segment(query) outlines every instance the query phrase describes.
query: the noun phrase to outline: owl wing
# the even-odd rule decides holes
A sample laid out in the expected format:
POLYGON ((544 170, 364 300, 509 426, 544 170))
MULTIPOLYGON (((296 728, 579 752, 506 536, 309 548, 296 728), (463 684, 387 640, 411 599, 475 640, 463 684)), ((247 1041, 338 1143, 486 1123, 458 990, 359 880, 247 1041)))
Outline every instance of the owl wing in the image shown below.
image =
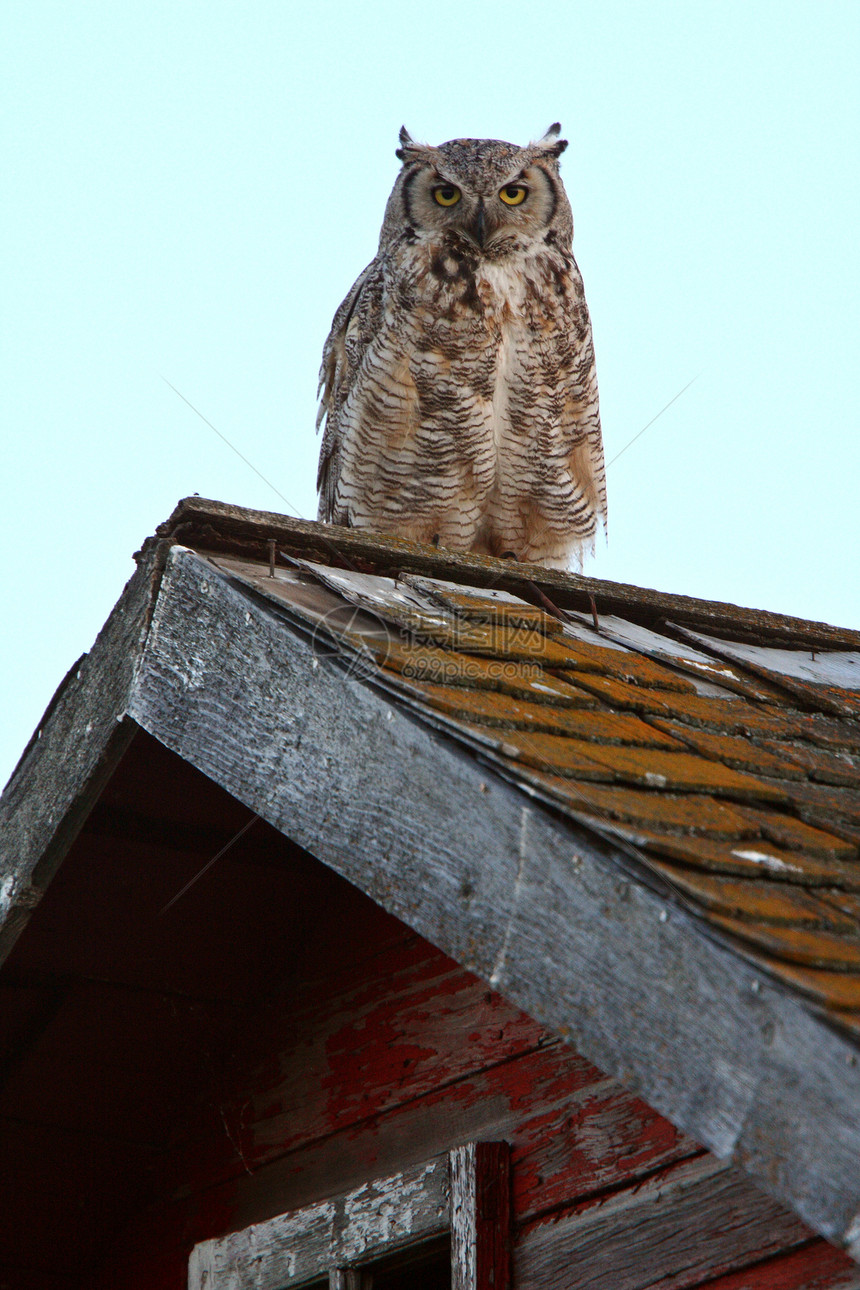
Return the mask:
POLYGON ((596 370, 591 323, 586 303, 581 274, 571 254, 568 262, 572 289, 567 302, 565 326, 561 331, 568 347, 566 373, 559 386, 563 399, 561 425, 567 453, 567 465, 573 492, 568 497, 568 524, 581 543, 593 540, 598 521, 607 529, 606 483, 596 370))
POLYGON ((317 421, 317 430, 326 419, 318 464, 317 487, 319 494, 318 519, 329 522, 345 522, 345 518, 335 514, 335 497, 340 470, 340 452, 342 441, 341 412, 365 353, 377 331, 382 308, 383 268, 381 258, 377 257, 362 272, 337 310, 323 350, 318 391, 321 395, 317 421))

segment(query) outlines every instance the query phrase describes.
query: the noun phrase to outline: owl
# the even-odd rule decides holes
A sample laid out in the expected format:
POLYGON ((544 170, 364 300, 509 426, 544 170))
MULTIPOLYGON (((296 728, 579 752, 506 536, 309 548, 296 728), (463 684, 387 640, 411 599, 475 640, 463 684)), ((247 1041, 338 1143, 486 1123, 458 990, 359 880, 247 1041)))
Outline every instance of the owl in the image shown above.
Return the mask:
POLYGON ((592 337, 581 277, 572 253, 573 220, 557 161, 567 145, 557 123, 538 141, 522 147, 498 140, 458 139, 436 146, 418 144, 402 128, 397 155, 403 164, 386 207, 377 255, 356 281, 336 313, 322 356, 318 426, 325 420, 318 474, 320 520, 467 552, 506 556, 562 570, 579 563, 606 511, 605 477, 592 337))

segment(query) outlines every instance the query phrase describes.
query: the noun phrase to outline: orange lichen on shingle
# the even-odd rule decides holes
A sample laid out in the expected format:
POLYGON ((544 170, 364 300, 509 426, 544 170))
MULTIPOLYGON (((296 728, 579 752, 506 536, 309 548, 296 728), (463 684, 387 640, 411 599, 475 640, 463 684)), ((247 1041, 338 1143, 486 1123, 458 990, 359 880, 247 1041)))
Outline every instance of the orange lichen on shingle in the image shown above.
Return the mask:
POLYGON ((655 717, 654 724, 667 733, 680 740, 706 758, 717 760, 738 770, 781 778, 797 780, 804 778, 804 771, 790 759, 779 755, 782 745, 771 744, 763 747, 739 736, 712 733, 674 721, 666 721, 655 717))
POLYGON ((796 785, 792 790, 793 804, 801 818, 816 826, 830 829, 851 840, 856 849, 860 843, 860 792, 844 787, 813 783, 807 780, 796 785))
POLYGON ((539 631, 545 635, 559 635, 564 631, 562 622, 548 614, 545 610, 523 603, 519 605, 478 595, 460 594, 446 589, 434 591, 434 598, 447 609, 467 619, 499 626, 525 626, 539 631))
POLYGON ((577 810, 595 817, 595 823, 603 827, 607 821, 617 820, 629 825, 634 835, 638 829, 669 833, 676 832, 692 838, 706 837, 738 840, 758 837, 758 828, 738 814, 736 808, 707 796, 621 787, 588 786, 587 792, 579 793, 576 784, 563 777, 545 772, 532 774, 531 780, 568 802, 577 810))
POLYGON ((792 763, 815 781, 833 785, 860 788, 860 755, 847 750, 838 753, 796 742, 779 744, 768 742, 763 745, 766 749, 792 763))
POLYGON ((737 772, 716 762, 708 761, 685 752, 590 743, 581 745, 580 751, 611 770, 619 781, 649 788, 706 793, 747 801, 772 802, 784 805, 790 800, 783 791, 754 778, 737 772))
POLYGON ((443 715, 526 784, 551 796, 586 826, 616 843, 669 885, 676 898, 733 941, 748 958, 829 1008, 860 1006, 860 724, 835 714, 860 701, 851 691, 840 710, 833 695, 814 712, 815 685, 773 676, 770 683, 738 664, 703 666, 708 679, 729 683, 726 697, 706 696, 671 666, 630 650, 588 642, 535 606, 447 589, 432 592, 439 612, 398 612, 391 621, 400 634, 389 643, 365 640, 391 678, 403 682, 411 700, 443 715))
POLYGON ((860 717, 860 691, 847 689, 842 687, 832 686, 821 687, 827 695, 839 701, 853 716, 860 717))
POLYGON ((820 969, 791 962, 775 960, 765 956, 758 950, 753 955, 761 965, 773 972, 787 984, 808 995, 817 1002, 839 1008, 860 1010, 860 975, 850 972, 820 969))
POLYGON ((572 691, 565 706, 557 707, 548 703, 535 703, 517 698, 507 693, 487 690, 471 690, 465 687, 443 686, 417 680, 411 684, 412 693, 435 708, 452 716, 498 728, 513 730, 519 729, 556 734, 566 734, 578 728, 571 715, 571 708, 592 709, 596 707, 596 700, 588 694, 577 695, 571 686, 567 688, 572 691))
POLYGON ((837 749, 860 746, 860 730, 849 728, 852 724, 816 714, 799 713, 789 708, 779 709, 771 705, 755 706, 741 699, 721 699, 705 696, 662 696, 673 717, 688 725, 731 735, 742 735, 762 741, 804 740, 815 745, 837 749))
POLYGON ((839 910, 852 918, 860 928, 860 895, 855 891, 846 891, 834 888, 821 893, 821 898, 826 900, 839 910))
POLYGON ((650 866, 665 877, 677 891, 702 903, 707 909, 729 916, 781 924, 826 928, 832 931, 850 931, 855 925, 853 920, 816 896, 810 894, 801 887, 775 883, 762 879, 735 879, 715 875, 694 867, 669 863, 650 856, 650 866))
POLYGON ((713 924, 741 939, 749 941, 758 948, 779 959, 825 969, 837 969, 860 974, 860 937, 855 929, 850 935, 824 930, 813 930, 803 927, 752 922, 712 913, 709 918, 713 924))
POLYGON ((541 667, 564 670, 577 668, 577 657, 563 642, 563 637, 547 637, 540 631, 531 626, 517 625, 501 627, 483 623, 460 622, 445 632, 438 626, 425 634, 427 639, 464 653, 513 660, 539 663, 541 667))
MULTIPOLYGON (((585 711, 570 709, 567 714, 568 732, 572 738, 601 745, 627 745, 648 748, 674 749, 683 752, 683 747, 674 739, 633 716, 602 711, 585 711)), ((550 735, 517 733, 509 742, 524 751, 528 750, 529 759, 538 758, 533 764, 556 765, 558 757, 564 758, 566 739, 550 735)))
POLYGON ((545 672, 536 664, 486 658, 435 648, 382 642, 374 649, 379 665, 403 676, 407 681, 482 691, 494 691, 543 705, 563 707, 597 706, 594 699, 579 688, 545 672))
POLYGON ((634 684, 677 693, 696 695, 695 685, 671 670, 648 658, 625 650, 598 646, 569 635, 564 638, 577 661, 571 665, 583 671, 595 672, 634 684))
POLYGON ((762 811, 750 806, 738 807, 739 812, 758 827, 764 837, 789 850, 801 850, 817 856, 838 858, 857 857, 857 846, 835 835, 809 825, 786 814, 769 811, 762 811))
POLYGON ((438 614, 421 614, 409 609, 392 611, 384 616, 399 633, 401 647, 408 651, 424 648, 437 648, 447 651, 513 661, 531 662, 537 665, 565 670, 576 666, 576 659, 561 641, 561 636, 548 637, 535 624, 517 623, 502 625, 453 617, 440 608, 438 614))
POLYGON ((833 884, 860 892, 860 866, 828 857, 826 860, 797 851, 789 852, 760 837, 746 837, 722 842, 702 837, 662 835, 639 829, 641 845, 648 850, 711 872, 742 877, 766 877, 769 882, 791 883, 825 889, 832 894, 833 884))
POLYGON ((665 716, 672 712, 672 708, 666 701, 666 691, 635 684, 610 676, 589 672, 576 672, 576 683, 581 689, 586 690, 598 697, 608 706, 615 709, 665 716))

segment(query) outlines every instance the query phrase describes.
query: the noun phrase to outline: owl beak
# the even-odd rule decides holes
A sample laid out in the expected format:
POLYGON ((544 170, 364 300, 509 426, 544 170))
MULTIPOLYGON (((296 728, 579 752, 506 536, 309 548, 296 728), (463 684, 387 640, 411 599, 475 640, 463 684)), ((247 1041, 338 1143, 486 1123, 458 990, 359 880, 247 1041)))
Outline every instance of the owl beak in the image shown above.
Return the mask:
POLYGON ((470 231, 478 245, 483 248, 486 231, 486 221, 483 197, 478 201, 478 207, 470 227, 470 231))

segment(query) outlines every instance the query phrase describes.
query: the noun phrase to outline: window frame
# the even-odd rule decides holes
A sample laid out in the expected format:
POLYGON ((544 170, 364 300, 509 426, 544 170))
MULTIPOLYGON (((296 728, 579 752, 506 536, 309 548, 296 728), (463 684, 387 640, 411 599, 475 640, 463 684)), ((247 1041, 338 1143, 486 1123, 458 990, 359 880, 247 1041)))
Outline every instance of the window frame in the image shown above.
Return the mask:
POLYGON ((188 1290, 287 1290, 327 1279, 329 1290, 361 1290, 361 1266, 450 1233, 453 1290, 511 1290, 510 1193, 510 1158, 507 1143, 471 1143, 390 1176, 365 1183, 358 1188, 196 1245, 189 1259, 188 1290))

